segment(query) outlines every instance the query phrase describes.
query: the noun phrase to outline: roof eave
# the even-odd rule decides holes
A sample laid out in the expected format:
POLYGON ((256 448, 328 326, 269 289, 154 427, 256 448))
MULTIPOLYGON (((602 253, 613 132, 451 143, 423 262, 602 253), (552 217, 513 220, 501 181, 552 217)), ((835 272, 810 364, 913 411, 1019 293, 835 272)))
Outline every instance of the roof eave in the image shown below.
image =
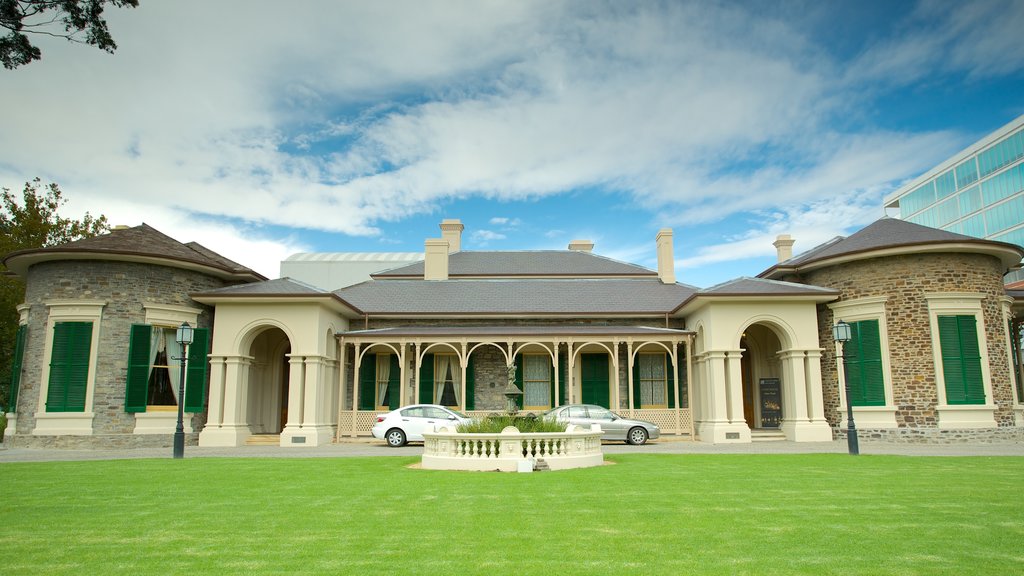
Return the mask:
POLYGON ((195 293, 189 295, 192 299, 198 302, 211 305, 224 304, 258 304, 307 303, 311 302, 320 304, 349 318, 357 318, 365 316, 365 313, 338 296, 330 293, 320 294, 290 294, 286 293, 274 294, 239 294, 195 293))
POLYGON ((24 278, 32 265, 51 261, 84 260, 98 260, 153 264, 201 272, 226 280, 247 281, 266 281, 266 277, 252 270, 235 270, 213 265, 195 260, 171 256, 157 256, 129 251, 108 251, 65 249, 56 250, 46 249, 30 249, 13 252, 4 257, 3 264, 11 271, 24 278))

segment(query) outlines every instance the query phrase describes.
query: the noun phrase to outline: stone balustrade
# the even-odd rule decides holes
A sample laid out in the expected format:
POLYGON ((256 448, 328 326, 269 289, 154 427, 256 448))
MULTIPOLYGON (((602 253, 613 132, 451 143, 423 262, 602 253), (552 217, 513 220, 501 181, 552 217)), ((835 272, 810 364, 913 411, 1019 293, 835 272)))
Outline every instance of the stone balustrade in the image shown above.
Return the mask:
POLYGON ((536 462, 542 459, 550 470, 597 466, 603 463, 600 426, 594 425, 590 428, 570 425, 566 432, 532 433, 521 433, 516 427, 507 427, 500 433, 460 433, 444 427, 434 432, 424 432, 424 452, 422 458, 423 469, 487 471, 532 471, 536 462))

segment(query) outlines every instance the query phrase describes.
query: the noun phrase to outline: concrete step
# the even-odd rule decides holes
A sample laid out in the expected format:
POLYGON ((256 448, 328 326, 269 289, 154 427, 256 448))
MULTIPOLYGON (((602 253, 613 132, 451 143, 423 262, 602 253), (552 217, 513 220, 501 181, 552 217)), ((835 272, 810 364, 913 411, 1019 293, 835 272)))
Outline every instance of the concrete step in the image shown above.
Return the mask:
POLYGON ((776 429, 756 429, 751 431, 751 442, 757 442, 785 441, 786 437, 784 433, 776 429))
POLYGON ((280 445, 280 434, 255 434, 246 439, 246 445, 255 446, 276 446, 280 445))

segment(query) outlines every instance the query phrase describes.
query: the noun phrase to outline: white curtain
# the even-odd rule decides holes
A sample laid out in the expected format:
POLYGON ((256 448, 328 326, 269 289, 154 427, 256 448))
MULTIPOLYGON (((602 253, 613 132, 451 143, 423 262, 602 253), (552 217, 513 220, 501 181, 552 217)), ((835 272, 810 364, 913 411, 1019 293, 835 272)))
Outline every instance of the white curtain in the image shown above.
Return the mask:
POLYGON ((658 405, 667 404, 665 395, 666 387, 665 357, 657 354, 641 354, 639 358, 639 371, 641 394, 641 405, 658 405))
POLYGON ((153 327, 151 331, 151 335, 149 361, 149 368, 148 375, 152 375, 154 365, 157 354, 164 348, 164 329, 157 327, 153 327))
POLYGON ((182 347, 176 341, 172 331, 160 329, 166 334, 164 339, 166 347, 168 366, 168 374, 170 378, 172 394, 173 394, 176 402, 178 402, 178 390, 180 374, 180 360, 176 359, 182 355, 182 347))
POLYGON ((448 375, 450 367, 450 357, 446 355, 436 355, 434 393, 434 404, 440 404, 443 396, 445 387, 448 380, 448 375))
POLYGON ((549 388, 550 384, 550 363, 547 357, 543 356, 528 355, 524 357, 524 406, 547 406, 550 402, 549 388))
POLYGON ((446 355, 436 355, 434 391, 434 404, 441 404, 446 389, 451 391, 455 400, 455 405, 461 406, 461 366, 455 357, 446 355))
POLYGON ((390 355, 381 354, 376 356, 376 369, 377 391, 377 400, 379 404, 384 404, 388 386, 388 382, 390 377, 390 355))

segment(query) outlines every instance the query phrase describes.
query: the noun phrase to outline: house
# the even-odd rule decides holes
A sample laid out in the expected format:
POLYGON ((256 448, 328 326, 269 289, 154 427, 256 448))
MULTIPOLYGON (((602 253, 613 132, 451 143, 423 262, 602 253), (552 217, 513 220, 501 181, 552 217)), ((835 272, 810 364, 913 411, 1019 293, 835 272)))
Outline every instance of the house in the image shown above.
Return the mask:
MULTIPOLYGON (((503 410, 508 371, 513 366, 522 409, 536 413, 564 403, 596 403, 658 424, 663 432, 706 442, 748 442, 766 434, 797 442, 830 440, 843 433, 846 396, 840 392, 849 380, 857 427, 894 441, 947 441, 1024 437, 1010 326, 1019 294, 1003 289, 1002 274, 1020 264, 1024 251, 1016 246, 936 230, 885 218, 846 238, 839 238, 794 257, 790 237, 778 238, 779 263, 758 275, 702 289, 676 281, 673 232, 665 228, 656 235, 657 271, 594 254, 592 241, 573 241, 565 251, 461 251, 462 223, 444 220, 439 238, 425 240, 423 260, 372 274, 370 280, 331 291, 289 278, 265 280, 204 250, 206 284, 175 287, 173 306, 195 311, 189 318, 213 329, 205 365, 190 349, 188 371, 207 372, 190 381, 184 398, 204 397, 203 409, 192 414, 192 440, 203 446, 239 446, 261 436, 288 447, 315 446, 367 434, 379 412, 418 402, 439 403, 477 415, 503 410), (831 326, 841 318, 853 326, 855 337, 842 351, 832 339, 831 326), (841 355, 847 369, 836 372, 841 355)), ((156 363, 132 349, 144 336, 130 334, 131 324, 172 325, 182 317, 150 319, 152 291, 127 270, 118 276, 105 275, 108 291, 49 296, 36 282, 53 283, 44 271, 85 265, 90 275, 118 263, 93 253, 87 265, 56 249, 12 254, 4 261, 31 284, 23 316, 27 327, 14 432, 7 441, 17 445, 138 445, 146 427, 138 423, 160 407, 130 401, 132 374, 156 363), (88 408, 66 407, 57 415, 49 406, 55 351, 49 342, 62 310, 77 299, 92 319, 95 338, 110 344, 88 360, 102 375, 86 389, 88 408)), ((173 278, 183 266, 177 259, 152 264, 173 278)), ((117 230, 97 242, 110 242, 129 231, 117 230)))

